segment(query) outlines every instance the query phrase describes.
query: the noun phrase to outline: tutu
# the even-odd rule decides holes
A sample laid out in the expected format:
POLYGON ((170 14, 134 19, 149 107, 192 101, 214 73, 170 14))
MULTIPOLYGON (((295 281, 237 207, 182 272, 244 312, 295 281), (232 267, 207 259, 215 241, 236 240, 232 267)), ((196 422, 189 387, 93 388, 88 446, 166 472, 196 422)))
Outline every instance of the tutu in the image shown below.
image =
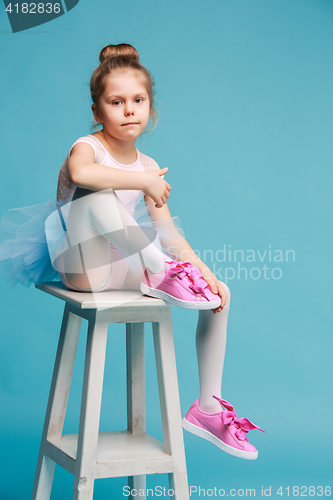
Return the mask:
POLYGON ((45 230, 45 221, 48 216, 57 209, 58 203, 54 200, 47 201, 49 202, 28 207, 13 209, 5 212, 1 220, 0 229, 0 269, 8 283, 11 289, 18 283, 28 287, 33 283, 41 283, 45 281, 52 281, 59 278, 57 273, 53 268, 50 259, 47 244, 45 230))
MULTIPOLYGON (((66 228, 66 222, 71 202, 65 204, 50 199, 48 202, 32 206, 7 210, 2 217, 0 227, 0 269, 11 289, 18 283, 28 287, 32 284, 41 284, 42 282, 60 280, 57 270, 56 261, 68 248, 66 228)), ((129 204, 125 207, 153 242, 159 237, 163 253, 173 259, 172 248, 179 234, 184 235, 178 216, 162 221, 154 220, 149 214, 143 195, 134 207, 129 204)), ((111 252, 113 260, 126 257, 124 252, 111 252)))

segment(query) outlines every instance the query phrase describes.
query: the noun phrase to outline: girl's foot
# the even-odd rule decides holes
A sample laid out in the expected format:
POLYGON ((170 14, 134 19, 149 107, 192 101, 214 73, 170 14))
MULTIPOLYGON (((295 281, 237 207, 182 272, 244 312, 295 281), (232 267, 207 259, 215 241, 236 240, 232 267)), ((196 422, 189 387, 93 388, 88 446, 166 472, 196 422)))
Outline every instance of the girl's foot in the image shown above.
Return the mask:
POLYGON ((178 306, 190 309, 214 309, 220 306, 221 300, 219 296, 212 293, 207 282, 203 279, 202 275, 197 267, 193 266, 188 262, 168 261, 166 270, 161 273, 155 274, 151 272, 148 268, 145 269, 144 276, 140 286, 141 291, 145 294, 154 297, 159 298, 178 306))
POLYGON ((249 443, 245 435, 249 430, 256 429, 266 432, 246 418, 238 418, 232 405, 227 401, 214 396, 221 404, 225 409, 218 413, 211 414, 203 412, 199 407, 199 398, 195 401, 186 415, 182 422, 183 428, 190 432, 211 442, 227 453, 243 459, 253 460, 257 458, 258 452, 254 446, 249 443))

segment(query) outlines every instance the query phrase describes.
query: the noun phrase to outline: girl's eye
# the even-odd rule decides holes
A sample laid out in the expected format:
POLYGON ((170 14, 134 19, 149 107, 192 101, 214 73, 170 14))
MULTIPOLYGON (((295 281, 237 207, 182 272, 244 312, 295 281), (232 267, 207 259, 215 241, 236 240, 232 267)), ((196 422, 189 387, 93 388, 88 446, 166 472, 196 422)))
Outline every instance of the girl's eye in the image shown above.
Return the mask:
POLYGON ((139 103, 143 102, 143 98, 139 98, 135 99, 135 102, 139 103))
POLYGON ((121 101, 117 100, 115 101, 113 101, 112 104, 116 106, 119 106, 121 103, 121 101))

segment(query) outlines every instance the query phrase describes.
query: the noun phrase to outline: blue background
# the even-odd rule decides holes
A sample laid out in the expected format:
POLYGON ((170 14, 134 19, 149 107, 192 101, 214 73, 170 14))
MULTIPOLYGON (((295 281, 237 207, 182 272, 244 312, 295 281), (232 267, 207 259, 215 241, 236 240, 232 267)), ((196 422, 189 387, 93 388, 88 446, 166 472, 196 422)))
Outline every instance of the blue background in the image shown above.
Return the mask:
MULTIPOLYGON (((126 2, 81 0, 73 10, 52 22, 13 35, 4 8, 0 13, 1 73, 1 182, 0 214, 9 208, 38 204, 55 197, 58 170, 74 140, 92 131, 88 81, 98 62, 98 53, 105 44, 125 42, 133 44, 156 80, 157 104, 160 116, 158 127, 136 145, 168 170, 167 179, 173 187, 169 203, 172 214, 180 216, 188 241, 197 251, 212 250, 205 262, 224 279, 225 267, 237 268, 237 262, 217 262, 216 251, 224 248, 267 251, 264 262, 244 262, 241 267, 262 269, 264 263, 270 268, 265 279, 263 273, 228 281, 232 296, 222 396, 233 403, 239 416, 246 416, 268 431, 264 434, 252 431, 249 439, 260 449, 257 462, 235 459, 195 436, 185 433, 189 484, 204 488, 256 488, 256 496, 261 496, 261 487, 272 487, 272 498, 281 498, 276 491, 282 485, 285 498, 288 486, 332 486, 332 479, 332 246, 332 100, 333 4, 331 0, 158 0, 130 0, 126 2), (268 262, 268 250, 295 250, 295 262, 268 262), (274 266, 282 270, 281 279, 273 279, 270 273, 274 266)), ((1 279, 1 341, 0 356, 1 410, 0 499, 19 500, 30 498, 63 308, 61 302, 36 290, 19 287, 10 292, 1 279)), ((119 328, 109 333, 101 430, 125 427, 125 364, 124 335, 119 328)), ((199 393, 195 346, 196 313, 172 308, 182 411, 184 415, 199 393)), ((162 437, 151 335, 147 327, 147 392, 148 430, 157 437, 162 437)), ((83 328, 79 349, 80 361, 75 368, 65 431, 75 432, 81 388, 85 333, 83 328)), ((94 500, 121 498, 125 479, 96 481, 94 500)), ((57 468, 51 500, 72 499, 72 476, 57 468)), ((167 485, 166 476, 149 477, 148 486, 167 485)))

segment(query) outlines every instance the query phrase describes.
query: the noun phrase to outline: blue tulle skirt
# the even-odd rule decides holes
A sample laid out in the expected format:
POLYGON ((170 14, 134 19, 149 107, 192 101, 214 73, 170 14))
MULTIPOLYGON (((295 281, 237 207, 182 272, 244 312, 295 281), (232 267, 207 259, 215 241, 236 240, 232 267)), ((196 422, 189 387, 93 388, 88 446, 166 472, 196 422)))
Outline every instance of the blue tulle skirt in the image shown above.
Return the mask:
MULTIPOLYGON (((50 200, 45 203, 26 207, 7 210, 2 217, 0 225, 0 271, 4 276, 10 288, 19 283, 27 287, 33 284, 40 284, 46 281, 53 281, 60 280, 56 267, 51 264, 55 262, 55 257, 60 255, 66 248, 66 221, 71 203, 66 204, 60 203, 55 200, 50 200)), ((170 251, 172 244, 179 236, 184 234, 177 216, 163 221, 154 220, 149 215, 145 201, 142 197, 134 207, 128 206, 126 207, 140 226, 154 229, 161 244, 162 250, 168 257, 174 257, 170 251)))

